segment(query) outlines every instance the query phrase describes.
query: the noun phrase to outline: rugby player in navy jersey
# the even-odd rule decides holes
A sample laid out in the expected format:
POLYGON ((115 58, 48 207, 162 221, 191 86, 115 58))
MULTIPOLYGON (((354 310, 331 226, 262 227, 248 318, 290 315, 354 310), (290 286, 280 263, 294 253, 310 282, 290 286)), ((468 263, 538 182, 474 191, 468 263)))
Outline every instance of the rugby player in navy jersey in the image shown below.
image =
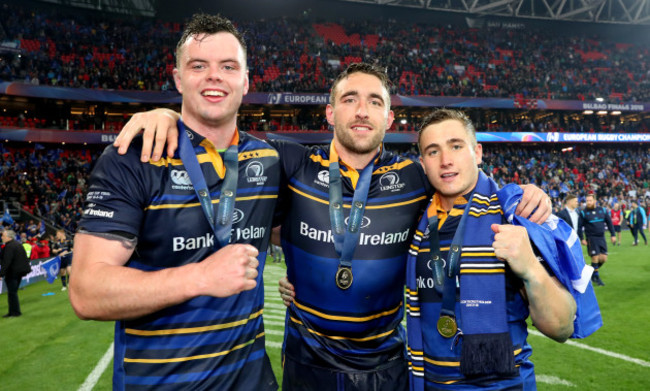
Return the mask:
MULTIPOLYGON (((507 193, 509 186, 500 191, 499 187, 478 168, 482 158, 482 145, 477 143, 473 125, 465 114, 457 110, 439 109, 425 117, 419 135, 420 159, 430 183, 437 189, 416 231, 408 260, 407 283, 408 311, 407 320, 408 346, 411 390, 535 390, 535 379, 533 365, 529 358, 532 350, 526 340, 528 315, 538 331, 562 343, 574 333, 573 321, 576 313, 576 300, 549 270, 556 270, 534 252, 531 239, 544 255, 553 254, 554 231, 559 224, 557 217, 544 228, 524 221, 525 226, 508 224, 508 200, 516 201, 516 194, 507 193)), ((585 267, 577 235, 562 221, 564 232, 573 236, 573 249, 579 256, 571 258, 580 269, 585 267)), ((569 258, 572 252, 560 252, 562 257, 569 258)), ((560 239, 561 243, 572 242, 565 236, 560 239)), ((582 280, 588 284, 588 275, 582 280)))
POLYGON ((270 236, 272 214, 277 198, 279 176, 277 151, 264 142, 236 130, 237 111, 249 86, 246 65, 246 47, 242 36, 230 21, 221 17, 198 14, 191 19, 177 46, 174 79, 183 100, 181 146, 180 155, 168 155, 158 162, 140 163, 137 151, 120 156, 112 145, 104 151, 91 175, 84 212, 74 242, 75 277, 70 283, 70 300, 77 315, 83 319, 116 320, 113 390, 136 389, 174 390, 185 389, 236 390, 277 390, 277 384, 264 346, 262 269, 270 236), (254 163, 261 174, 254 183, 247 182, 247 166, 254 163), (215 219, 209 217, 212 204, 229 205, 229 209, 214 207, 215 219))
MULTIPOLYGON (((427 181, 419 164, 396 156, 381 147, 385 132, 392 125, 393 114, 390 109, 389 83, 384 71, 369 64, 352 64, 335 80, 327 107, 327 119, 334 128, 334 137, 330 146, 305 147, 293 143, 271 142, 280 152, 284 180, 282 188, 287 190, 280 207, 283 215, 281 222, 282 245, 287 263, 287 272, 295 287, 295 298, 291 292, 293 286, 285 282, 285 287, 280 288, 284 299, 289 304, 285 331, 283 390, 399 390, 408 388, 402 319, 405 258, 414 224, 429 198, 427 181), (349 214, 354 209, 358 220, 350 224, 337 239, 335 223, 337 221, 336 209, 343 209, 342 220, 355 221, 349 214), (352 237, 354 255, 347 265, 342 254, 346 251, 346 234, 352 237), (341 201, 334 201, 337 197, 333 177, 338 172, 340 175, 341 201), (361 229, 354 232, 350 225, 361 229), (332 170, 334 163, 340 167, 332 170)), ((131 137, 143 128, 150 147, 155 137, 154 159, 162 154, 164 140, 177 134, 173 119, 178 114, 160 109, 134 116, 115 142, 125 152, 131 137)), ((526 188, 526 201, 520 205, 520 212, 529 217, 534 209, 541 205, 532 216, 536 221, 544 221, 550 212, 548 198, 536 188, 526 188)), ((142 149, 143 160, 148 159, 150 150, 142 149)), ((172 153, 173 145, 168 145, 168 153, 172 153)))

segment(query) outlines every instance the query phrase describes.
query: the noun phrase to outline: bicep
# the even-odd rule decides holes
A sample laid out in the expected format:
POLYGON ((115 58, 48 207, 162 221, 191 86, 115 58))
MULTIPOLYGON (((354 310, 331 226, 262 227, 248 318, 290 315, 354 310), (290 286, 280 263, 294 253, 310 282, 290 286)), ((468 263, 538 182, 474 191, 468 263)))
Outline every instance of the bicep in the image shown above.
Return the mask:
POLYGON ((126 264, 130 258, 134 250, 133 242, 126 238, 113 234, 108 234, 78 233, 75 237, 73 251, 73 263, 77 272, 81 272, 91 269, 95 266, 99 265, 116 266, 122 266, 126 264))

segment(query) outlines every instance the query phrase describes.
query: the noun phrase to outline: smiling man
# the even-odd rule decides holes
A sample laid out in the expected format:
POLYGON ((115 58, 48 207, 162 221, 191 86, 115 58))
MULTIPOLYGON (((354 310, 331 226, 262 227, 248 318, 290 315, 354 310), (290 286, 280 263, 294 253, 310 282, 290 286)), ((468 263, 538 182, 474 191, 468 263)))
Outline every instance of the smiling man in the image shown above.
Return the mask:
MULTIPOLYGON (((385 133, 394 120, 390 106, 390 84, 384 69, 370 64, 358 63, 349 65, 334 81, 326 111, 328 121, 334 129, 333 141, 328 145, 307 147, 289 142, 271 142, 281 155, 283 194, 277 208, 288 277, 293 286, 285 282, 281 292, 288 306, 283 349, 283 390, 386 390, 395 391, 408 389, 408 371, 404 346, 405 331, 402 325, 406 256, 415 222, 423 211, 430 194, 428 183, 420 165, 385 150, 382 144, 385 133)), ((167 153, 173 153, 176 130, 169 111, 155 111, 134 116, 118 138, 119 149, 125 151, 131 136, 143 128, 150 147, 155 133, 159 140, 171 140, 167 153)), ((550 212, 543 193, 539 189, 531 188, 519 212, 527 216, 541 203, 533 218, 543 221, 550 212)), ((159 155, 164 147, 157 141, 153 156, 159 155)), ((142 156, 149 157, 150 149, 142 148, 142 156)))
MULTIPOLYGON (((425 117, 419 134, 420 160, 429 181, 436 191, 416 230, 408 261, 407 280, 408 311, 407 322, 411 390, 469 390, 536 389, 533 365, 529 358, 532 351, 526 340, 527 332, 526 318, 530 316, 536 328, 549 337, 561 342, 579 332, 573 328, 577 302, 572 295, 580 296, 571 283, 580 279, 582 292, 587 289, 589 275, 581 273, 585 265, 575 231, 554 216, 540 227, 512 214, 521 194, 519 187, 510 185, 501 189, 478 168, 482 158, 482 146, 477 143, 474 127, 466 115, 460 111, 440 109, 425 117), (572 270, 577 270, 571 277, 565 278, 572 270)), ((602 324, 598 312, 591 333, 602 324)), ((595 302, 592 287, 586 294, 595 302)))
POLYGON ((106 149, 93 170, 83 216, 74 243, 75 278, 70 282, 70 300, 77 315, 83 319, 116 320, 113 390, 144 389, 276 390, 277 386, 265 349, 264 328, 262 318, 264 293, 261 276, 269 240, 272 215, 277 198, 279 176, 277 151, 264 142, 236 129, 236 114, 243 97, 248 91, 245 41, 230 21, 217 16, 195 15, 188 24, 177 46, 174 80, 183 99, 179 154, 165 157, 162 161, 141 164, 136 149, 121 157, 113 146, 106 149), (254 184, 247 181, 247 167, 252 164, 263 169, 264 178, 254 184))

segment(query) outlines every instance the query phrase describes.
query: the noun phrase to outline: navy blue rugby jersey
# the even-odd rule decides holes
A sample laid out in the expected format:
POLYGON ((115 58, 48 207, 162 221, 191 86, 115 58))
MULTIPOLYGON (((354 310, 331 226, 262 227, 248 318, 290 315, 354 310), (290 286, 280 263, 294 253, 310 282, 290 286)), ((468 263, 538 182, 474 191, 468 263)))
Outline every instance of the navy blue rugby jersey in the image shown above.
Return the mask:
MULTIPOLYGON (((353 282, 350 288, 343 290, 336 286, 335 277, 339 262, 334 246, 329 213, 329 146, 308 148, 290 143, 273 143, 280 153, 287 186, 283 185, 279 208, 282 213, 282 243, 286 261, 288 278, 295 286, 296 295, 294 303, 287 311, 284 347, 284 354, 302 363, 340 370, 370 370, 404 356, 404 330, 402 326, 406 257, 412 232, 427 202, 428 183, 419 164, 383 150, 376 159, 358 243, 352 261, 353 282)), ((345 219, 349 216, 351 200, 359 173, 341 162, 342 187, 345 219)))
MULTIPOLYGON (((116 322, 113 388, 117 390, 128 389, 176 390, 181 389, 239 390, 276 390, 277 386, 266 352, 262 317, 264 295, 262 276, 270 234, 271 219, 277 199, 280 174, 278 152, 266 143, 245 133, 239 133, 239 171, 231 243, 249 243, 260 249, 257 288, 227 298, 199 297, 138 319, 116 322)), ((143 164, 138 160, 142 142, 138 138, 125 156, 119 156, 112 145, 105 150, 91 175, 89 191, 80 224, 81 230, 98 233, 123 232, 137 236, 137 246, 126 266, 143 270, 157 270, 201 261, 215 251, 216 239, 205 216, 179 156, 165 157, 159 162, 143 164)), ((225 167, 220 154, 208 140, 192 132, 192 143, 210 191, 213 204, 218 204, 225 167)))
MULTIPOLYGON (((583 218, 584 235, 587 237, 603 237, 606 229, 608 229, 612 238, 615 234, 614 227, 610 215, 604 207, 598 206, 592 209, 585 209, 581 211, 583 218)), ((581 238, 583 237, 582 232, 579 232, 581 238)))
MULTIPOLYGON (((516 365, 519 371, 519 376, 506 379, 489 376, 466 378, 460 373, 460 358, 463 339, 451 339, 442 337, 436 327, 440 313, 443 299, 440 288, 436 289, 431 264, 430 235, 428 227, 423 233, 416 229, 414 243, 410 251, 417 251, 416 272, 417 293, 406 290, 410 300, 407 304, 410 316, 416 316, 427 321, 422 320, 421 327, 423 351, 412 350, 409 346, 409 366, 414 376, 424 377, 425 390, 490 390, 521 389, 534 381, 534 367, 530 359, 533 350, 527 341, 527 331, 526 320, 529 315, 528 307, 520 293, 523 283, 508 267, 506 271, 506 307, 509 331, 512 339, 516 365)), ((438 215, 438 222, 441 259, 448 259, 449 249, 467 203, 469 193, 456 199, 449 213, 441 206, 439 197, 435 194, 426 216, 438 215)), ((479 203, 475 200, 473 206, 481 209, 480 214, 502 213, 498 199, 494 196, 479 203)), ((459 326, 462 330, 462 320, 460 304, 460 289, 457 289, 455 312, 459 326)), ((479 251, 487 251, 486 247, 481 247, 479 251)), ((466 250, 471 251, 464 246, 463 257, 466 250)), ((508 223, 502 218, 503 225, 508 223)), ((474 251, 477 255, 482 253, 474 251)))

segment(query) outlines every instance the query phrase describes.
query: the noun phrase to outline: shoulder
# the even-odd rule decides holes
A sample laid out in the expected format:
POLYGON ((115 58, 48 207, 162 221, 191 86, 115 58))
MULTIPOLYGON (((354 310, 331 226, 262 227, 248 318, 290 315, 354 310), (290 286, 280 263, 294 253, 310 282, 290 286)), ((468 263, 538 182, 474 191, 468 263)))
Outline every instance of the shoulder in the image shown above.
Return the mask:
POLYGON ((245 149, 252 149, 250 148, 259 149, 271 149, 277 151, 276 147, 272 145, 272 143, 267 140, 263 140, 257 137, 245 132, 240 132, 240 136, 241 142, 245 149))

